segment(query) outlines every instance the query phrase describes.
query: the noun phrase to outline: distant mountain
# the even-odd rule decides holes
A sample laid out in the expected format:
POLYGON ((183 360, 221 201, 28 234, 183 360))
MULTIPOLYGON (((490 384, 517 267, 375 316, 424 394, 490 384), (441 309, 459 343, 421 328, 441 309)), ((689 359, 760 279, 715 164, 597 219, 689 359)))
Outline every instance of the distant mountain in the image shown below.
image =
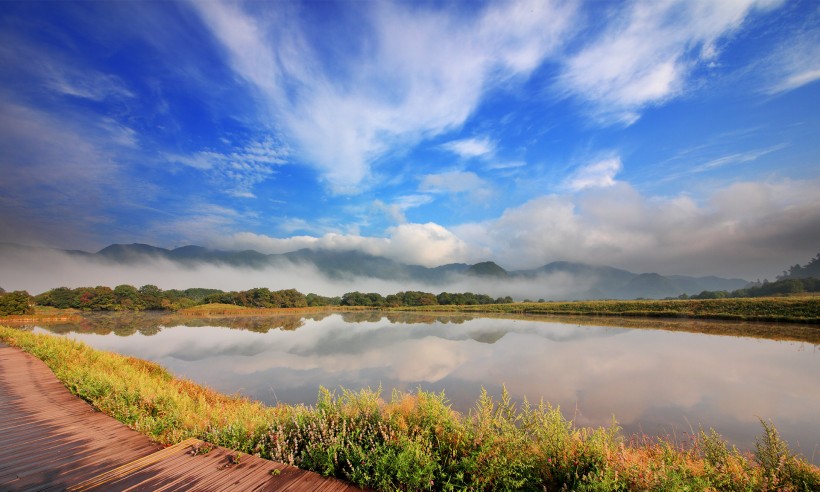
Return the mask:
POLYGON ((623 296, 627 298, 660 298, 677 296, 681 293, 670 279, 655 273, 644 273, 635 276, 626 283, 623 290, 623 296))
POLYGON ((469 275, 488 277, 505 278, 509 277, 508 272, 492 261, 482 262, 468 267, 465 273, 469 275))
MULTIPOLYGON (((411 271, 415 268, 392 260, 367 254, 359 251, 337 251, 302 249, 294 252, 269 256, 276 261, 287 260, 294 264, 307 265, 312 265, 325 274, 333 278, 341 278, 355 276, 371 277, 387 279, 400 279, 412 277, 411 271)), ((415 267, 421 269, 425 267, 415 267)))
MULTIPOLYGON (((191 245, 170 250, 145 244, 113 244, 95 253, 72 250, 62 252, 70 255, 115 264, 137 265, 162 259, 189 268, 210 264, 252 269, 308 266, 333 279, 353 279, 359 277, 368 277, 394 281, 421 282, 429 285, 432 291, 439 285, 443 289, 454 280, 467 279, 471 282, 491 283, 525 281, 536 290, 540 282, 551 285, 560 284, 564 292, 561 299, 619 299, 675 297, 681 294, 697 294, 705 290, 736 290, 747 286, 748 282, 741 279, 729 279, 711 276, 695 277, 676 275, 663 276, 656 273, 635 273, 611 267, 560 261, 550 263, 535 269, 508 271, 491 261, 472 264, 454 263, 431 268, 417 265, 411 265, 357 251, 338 251, 303 249, 283 254, 264 254, 254 250, 226 251, 191 245)), ((37 249, 2 242, 0 246, 0 254, 37 249)), ((480 283, 473 289, 480 294, 480 283)), ((543 296, 533 292, 535 298, 543 296)))
POLYGON ((99 256, 120 263, 124 263, 128 264, 142 262, 147 257, 152 258, 168 257, 169 250, 145 244, 135 243, 130 245, 118 244, 113 244, 95 253, 99 256))
POLYGON ((192 267, 202 263, 226 264, 231 266, 260 268, 270 265, 271 256, 253 250, 239 251, 227 251, 215 250, 193 245, 185 246, 170 250, 145 244, 135 243, 131 244, 113 244, 97 252, 96 256, 112 262, 127 264, 137 264, 152 259, 164 259, 192 267))
POLYGON ((731 291, 743 288, 747 286, 749 282, 741 279, 729 279, 712 276, 700 277, 691 277, 676 275, 669 275, 668 277, 673 283, 678 290, 682 290, 688 293, 699 293, 705 290, 712 291, 731 291))

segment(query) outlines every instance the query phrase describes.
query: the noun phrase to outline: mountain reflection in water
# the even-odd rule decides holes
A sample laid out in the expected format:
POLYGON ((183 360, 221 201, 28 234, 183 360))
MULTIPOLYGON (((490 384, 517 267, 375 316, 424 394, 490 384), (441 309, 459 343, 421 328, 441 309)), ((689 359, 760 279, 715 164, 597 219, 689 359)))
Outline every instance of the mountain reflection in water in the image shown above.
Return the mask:
POLYGON ((454 408, 467 413, 484 386, 491 394, 500 394, 503 384, 515 399, 544 400, 560 407, 580 425, 607 425, 614 415, 625 431, 651 434, 682 433, 711 426, 741 448, 750 449, 761 430, 757 416, 772 420, 792 447, 816 462, 820 459, 820 431, 816 416, 820 414, 820 358, 817 326, 806 326, 679 320, 649 320, 605 318, 488 318, 471 315, 439 315, 404 313, 355 312, 351 313, 209 318, 191 318, 147 313, 90 316, 77 324, 59 324, 36 328, 72 336, 96 347, 158 362, 176 374, 228 393, 240 393, 268 403, 315 403, 319 386, 338 388, 383 387, 387 399, 392 389, 445 391, 454 408), (756 338, 740 337, 741 333, 753 334, 756 338))

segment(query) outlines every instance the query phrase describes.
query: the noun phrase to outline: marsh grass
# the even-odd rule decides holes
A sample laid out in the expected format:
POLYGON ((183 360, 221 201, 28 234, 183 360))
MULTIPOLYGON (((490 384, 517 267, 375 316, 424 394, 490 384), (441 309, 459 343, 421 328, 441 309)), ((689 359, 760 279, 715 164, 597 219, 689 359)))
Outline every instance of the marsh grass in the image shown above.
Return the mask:
POLYGON ((412 393, 394 392, 385 400, 380 389, 334 392, 321 388, 316 406, 282 405, 267 407, 240 397, 225 396, 186 380, 175 379, 159 365, 133 358, 99 351, 73 340, 0 327, 0 340, 20 347, 45 361, 70 390, 98 408, 159 442, 171 444, 192 436, 246 453, 251 453, 382 490, 574 490, 589 491, 668 490, 805 491, 820 490, 820 470, 793 455, 770 422, 761 421, 764 430, 753 454, 744 454, 727 444, 714 430, 702 431, 682 443, 676 439, 624 435, 614 421, 607 427, 582 428, 564 417, 559 408, 544 403, 516 405, 505 391, 498 400, 483 392, 469 413, 462 415, 452 410, 444 394, 419 391, 412 393))
POLYGON ((631 316, 669 318, 681 317, 699 319, 716 319, 750 321, 778 321, 808 323, 820 323, 820 297, 813 296, 795 297, 745 298, 668 300, 634 300, 628 301, 612 300, 499 304, 462 306, 454 305, 444 305, 396 308, 405 311, 500 313, 523 314, 579 315, 616 316, 631 316))
POLYGON ((340 312, 370 311, 373 308, 360 306, 324 306, 302 307, 278 308, 255 308, 230 304, 218 303, 204 304, 178 310, 174 312, 180 316, 189 316, 193 317, 202 316, 269 316, 279 314, 285 314, 289 315, 300 314, 310 314, 340 312))

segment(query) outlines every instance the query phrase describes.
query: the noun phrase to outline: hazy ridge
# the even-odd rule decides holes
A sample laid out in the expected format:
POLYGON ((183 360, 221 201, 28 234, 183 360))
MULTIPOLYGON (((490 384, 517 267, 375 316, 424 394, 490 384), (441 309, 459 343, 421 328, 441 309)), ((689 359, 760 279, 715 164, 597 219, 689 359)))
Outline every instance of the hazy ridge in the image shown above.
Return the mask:
MULTIPOLYGON (((4 243, 0 248, 0 255, 35 258, 40 254, 59 254, 94 265, 149 270, 160 262, 189 272, 209 268, 275 273, 306 269, 327 279, 330 284, 345 283, 357 290, 366 290, 366 281, 361 288, 355 286, 356 280, 369 279, 384 281, 408 290, 422 285, 430 289, 448 290, 457 284, 459 288, 496 295, 500 292, 517 298, 578 299, 606 299, 659 298, 698 293, 705 290, 732 290, 744 287, 749 283, 742 279, 730 279, 712 276, 704 277, 650 273, 636 273, 609 266, 557 261, 533 269, 507 270, 491 261, 474 264, 456 263, 430 267, 407 264, 357 251, 338 251, 303 249, 281 254, 265 254, 254 250, 228 251, 192 245, 169 249, 143 244, 113 244, 96 252, 53 250, 4 243)), ((62 283, 55 279, 52 288, 62 283)))

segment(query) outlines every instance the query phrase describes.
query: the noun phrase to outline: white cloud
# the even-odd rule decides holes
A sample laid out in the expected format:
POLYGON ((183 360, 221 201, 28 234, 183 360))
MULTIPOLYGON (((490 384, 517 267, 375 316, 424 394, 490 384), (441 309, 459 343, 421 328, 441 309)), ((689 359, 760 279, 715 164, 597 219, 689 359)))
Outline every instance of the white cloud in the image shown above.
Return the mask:
POLYGON ((215 241, 215 246, 230 249, 253 249, 270 254, 288 252, 306 248, 340 251, 358 250, 371 255, 386 257, 402 263, 423 265, 429 267, 481 257, 482 251, 472 248, 447 229, 435 223, 418 224, 414 223, 405 223, 386 229, 387 237, 369 237, 331 233, 319 237, 305 236, 298 236, 286 238, 277 238, 249 232, 238 233, 226 238, 215 241))
POLYGON ((297 11, 284 7, 262 15, 252 15, 240 5, 217 2, 193 2, 205 21, 228 52, 232 66, 239 75, 255 86, 269 103, 273 116, 310 163, 318 169, 335 192, 359 192, 375 160, 389 150, 459 127, 476 108, 485 91, 516 77, 526 76, 557 48, 571 25, 572 9, 557 2, 532 1, 497 3, 457 19, 449 9, 434 11, 423 6, 391 3, 368 4, 356 29, 367 41, 330 62, 323 60, 302 29, 297 11))
POLYGON ((385 256, 401 261, 428 266, 434 266, 461 261, 474 255, 469 246, 446 228, 434 223, 424 224, 403 224, 388 230, 390 237, 390 246, 385 256))
POLYGON ((693 67, 702 62, 713 63, 717 53, 715 43, 739 27, 752 11, 777 5, 781 0, 740 0, 736 1, 688 0, 659 1, 651 0, 635 0, 623 9, 619 6, 608 13, 612 18, 601 36, 569 57, 558 83, 560 89, 591 103, 592 113, 604 122, 634 123, 640 116, 641 110, 648 105, 661 103, 683 91, 687 77, 693 67))
MULTIPOLYGON (((420 264, 431 267, 453 262, 495 261, 507 269, 533 268, 557 260, 609 265, 638 272, 656 272, 664 274, 711 275, 752 279, 776 276, 786 266, 813 258, 820 243, 820 199, 815 192, 820 181, 740 182, 718 189, 700 202, 685 194, 669 197, 644 195, 627 183, 615 182, 612 186, 587 188, 572 194, 542 196, 507 210, 497 219, 446 227, 433 223, 402 223, 386 230, 385 237, 370 237, 353 234, 328 233, 321 236, 298 236, 278 238, 247 232, 232 235, 213 242, 213 246, 225 249, 254 249, 268 253, 281 253, 307 248, 340 251, 356 250, 404 263, 420 264)), ((518 293, 515 286, 499 286, 498 296, 506 290, 518 293)))
POLYGON ((786 180, 775 182, 750 182, 733 184, 714 193, 702 205, 685 195, 670 197, 644 196, 625 182, 605 188, 591 188, 577 195, 565 196, 553 195, 536 198, 520 206, 506 210, 498 219, 452 227, 452 231, 471 246, 486 248, 494 259, 507 268, 527 268, 558 260, 604 264, 641 272, 654 271, 664 274, 716 275, 754 278, 766 276, 772 278, 787 265, 813 257, 820 242, 820 198, 815 191, 820 184, 817 180, 800 182, 786 180))
POLYGON ((287 163, 289 148, 269 137, 263 140, 251 142, 243 148, 227 153, 208 150, 200 151, 188 155, 176 154, 165 154, 164 157, 167 161, 184 165, 209 173, 213 178, 226 185, 225 192, 233 196, 243 198, 256 198, 252 190, 255 185, 262 182, 275 172, 277 166, 287 163))
POLYGON ((774 49, 770 56, 755 68, 763 73, 766 80, 764 91, 769 94, 776 94, 789 91, 820 80, 820 33, 816 27, 816 23, 820 15, 820 11, 812 15, 809 20, 810 28, 791 36, 774 49))
POLYGON ((493 162, 485 166, 486 169, 491 170, 504 170, 524 167, 528 164, 524 161, 501 161, 499 162, 493 162))
POLYGON ((87 244, 89 232, 104 223, 113 223, 112 214, 124 208, 139 207, 155 195, 155 186, 129 176, 127 167, 118 156, 132 154, 135 138, 131 130, 110 120, 89 120, 70 114, 57 116, 8 100, 0 99, 0 175, 0 202, 4 211, 0 224, 0 237, 48 244, 56 238, 76 244, 87 244))
MULTIPOLYGON (((30 76, 29 89, 44 89, 43 94, 50 97, 56 94, 89 100, 97 102, 133 100, 136 96, 121 78, 115 75, 97 70, 77 53, 72 50, 72 43, 40 43, 14 32, 14 27, 3 32, 0 42, 4 47, 0 51, 0 63, 13 68, 16 73, 30 76)), ((37 41, 43 41, 42 35, 37 41)))
POLYGON ((133 98, 134 94, 126 88, 124 83, 117 77, 100 73, 87 69, 81 71, 51 64, 46 71, 46 87, 61 94, 100 102, 113 98, 133 98))
POLYGON ((456 154, 463 158, 471 158, 492 155, 495 149, 495 144, 486 137, 484 138, 470 138, 451 141, 444 144, 441 147, 446 150, 456 154))
POLYGON ((735 153, 716 158, 692 168, 691 172, 699 172, 713 169, 733 164, 740 164, 754 161, 764 156, 787 147, 785 144, 780 144, 765 148, 735 153))
POLYGON ((589 188, 596 188, 613 186, 616 182, 614 178, 617 173, 621 170, 622 166, 620 158, 616 157, 610 157, 585 166, 578 169, 565 180, 564 186, 573 191, 577 191, 589 188))
POLYGON ((489 184, 472 172, 466 171, 451 171, 442 173, 425 175, 422 179, 419 186, 420 191, 432 193, 460 193, 469 192, 473 193, 489 189, 489 184))
POLYGON ((424 195, 415 194, 397 197, 392 204, 387 204, 380 200, 375 200, 374 205, 382 211, 396 223, 403 224, 407 222, 405 211, 408 209, 418 207, 432 202, 434 198, 429 195, 424 195))

